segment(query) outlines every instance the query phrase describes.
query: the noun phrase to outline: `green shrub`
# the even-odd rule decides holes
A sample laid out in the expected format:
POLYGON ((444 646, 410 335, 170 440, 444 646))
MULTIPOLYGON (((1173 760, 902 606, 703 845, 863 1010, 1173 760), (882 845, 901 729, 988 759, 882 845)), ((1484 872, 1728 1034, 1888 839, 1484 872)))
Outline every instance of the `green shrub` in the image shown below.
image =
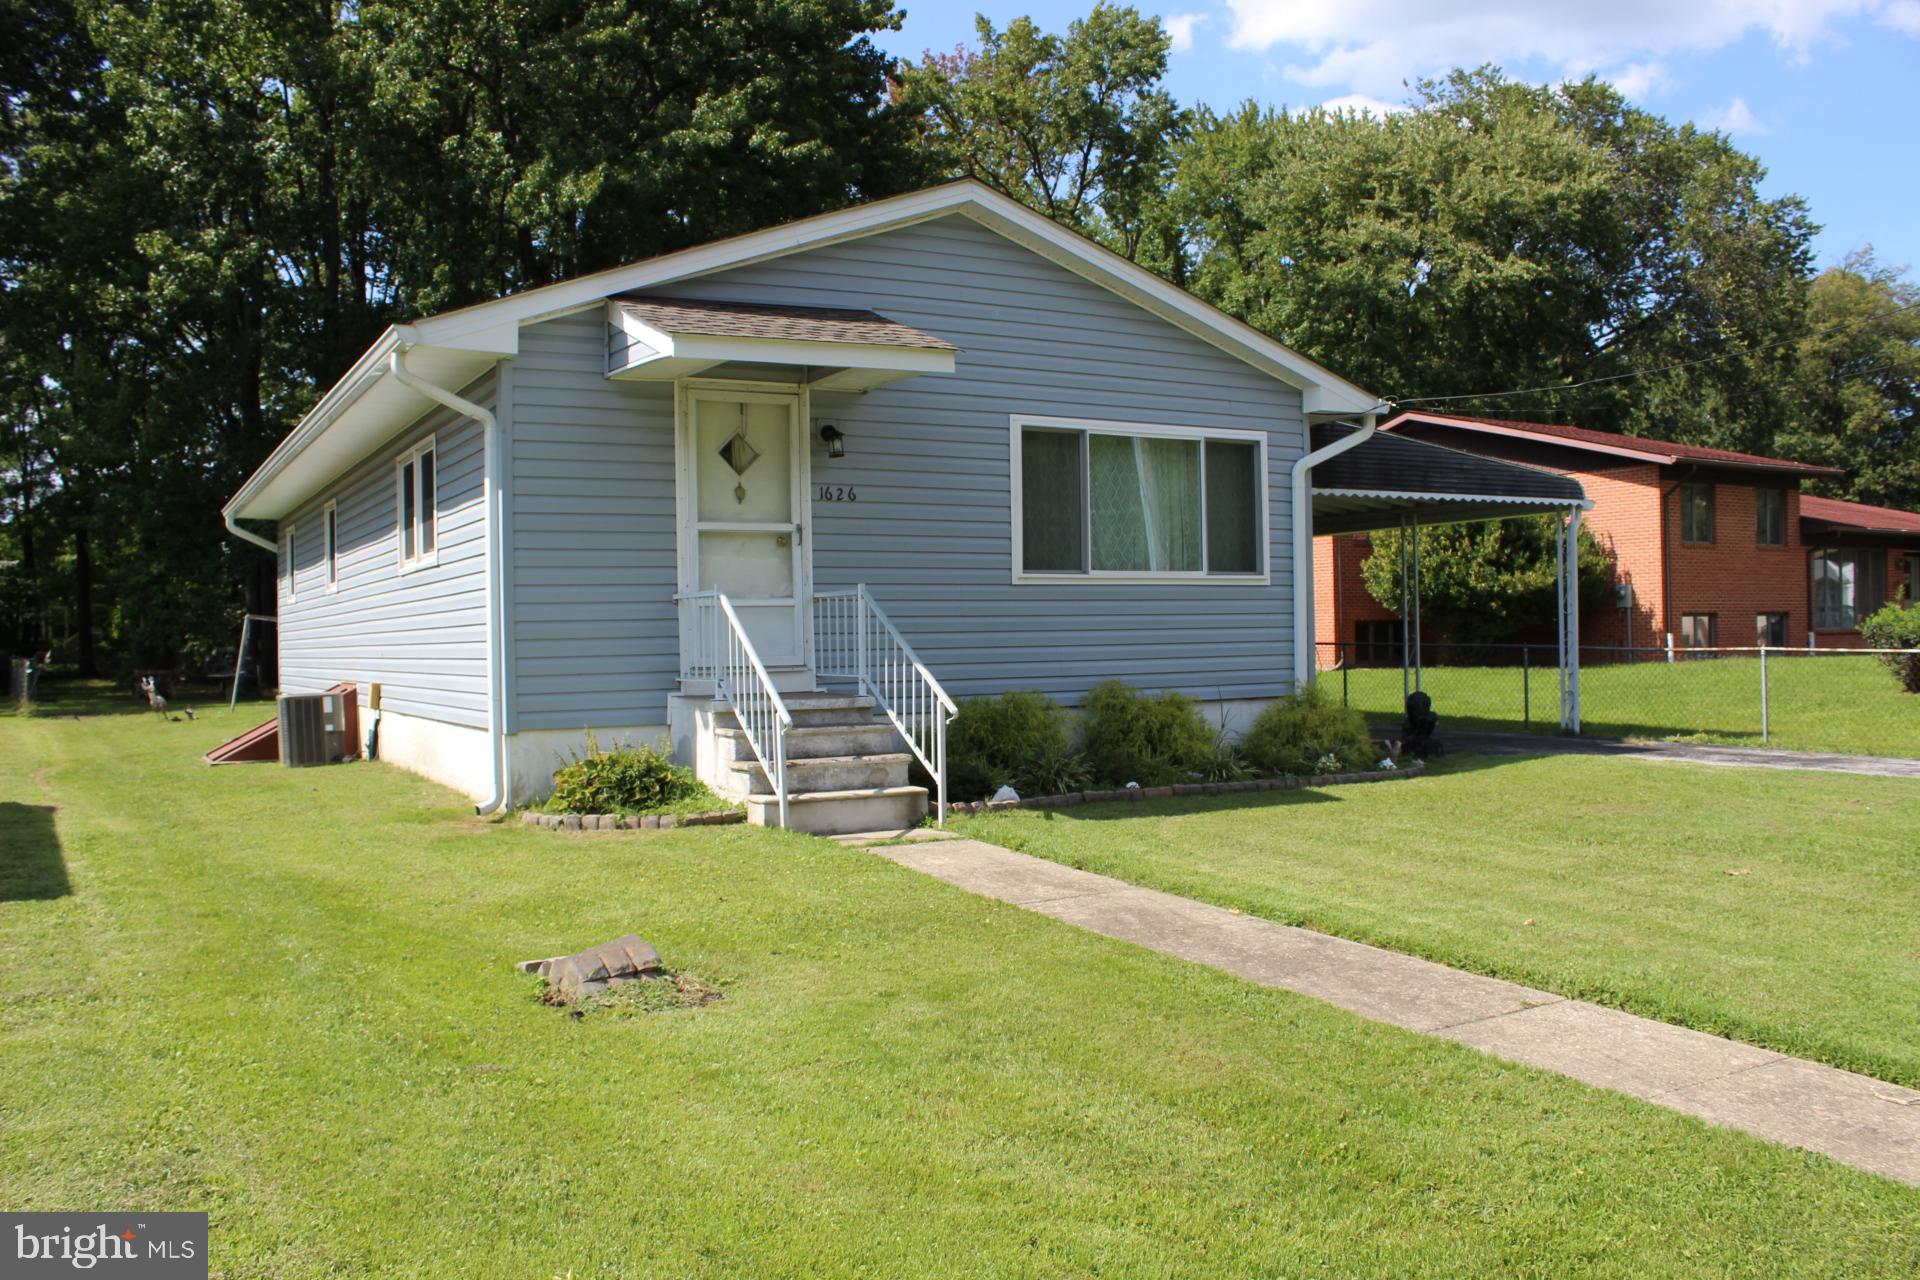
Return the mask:
POLYGON ((1243 751, 1254 766, 1262 771, 1306 775, 1327 771, 1321 767, 1328 756, 1336 757, 1345 771, 1369 768, 1377 761, 1377 749, 1369 737, 1364 716, 1357 710, 1345 706, 1317 685, 1309 685, 1294 694, 1276 700, 1258 715, 1242 742, 1243 751))
POLYGON ((718 810, 729 804, 696 779, 691 769, 673 763, 663 751, 649 746, 621 745, 603 752, 589 731, 586 754, 575 757, 554 774, 554 791, 543 807, 547 812, 573 814, 627 814, 672 811, 718 810))
POLYGON ((1064 712, 1049 696, 1036 691, 1012 691, 993 697, 964 698, 948 731, 947 754, 949 781, 955 796, 965 799, 988 796, 1005 784, 1024 790, 1037 784, 1030 776, 1041 762, 1058 762, 1069 755, 1069 735, 1064 712))
POLYGON ((1063 748, 1057 751, 1049 749, 1032 758, 1016 777, 1014 785, 1023 796, 1060 795, 1087 789, 1092 779, 1091 771, 1082 752, 1063 748))
POLYGON ((1083 749, 1095 780, 1115 787, 1133 781, 1144 787, 1188 781, 1216 755, 1214 738, 1193 700, 1173 690, 1149 696, 1118 680, 1103 682, 1089 691, 1085 704, 1083 749))
MULTIPOLYGON (((1860 632, 1867 646, 1872 648, 1913 650, 1920 649, 1920 607, 1892 601, 1860 622, 1860 632)), ((1877 656, 1891 670, 1906 692, 1920 694, 1920 653, 1885 653, 1877 656)))

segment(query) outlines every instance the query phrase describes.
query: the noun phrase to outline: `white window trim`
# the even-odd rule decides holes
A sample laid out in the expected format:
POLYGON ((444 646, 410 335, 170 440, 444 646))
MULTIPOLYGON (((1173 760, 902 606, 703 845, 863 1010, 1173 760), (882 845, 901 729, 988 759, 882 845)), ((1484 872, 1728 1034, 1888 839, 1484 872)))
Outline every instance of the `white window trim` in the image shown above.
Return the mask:
MULTIPOLYGON (((441 488, 437 452, 437 436, 429 435, 399 455, 394 462, 395 488, 395 553, 399 572, 405 574, 437 564, 440 539, 437 523, 437 510, 441 488), (434 545, 432 551, 409 558, 405 553, 405 502, 404 485, 405 467, 427 453, 433 453, 435 458, 434 515, 434 545)), ((425 516, 425 505, 416 503, 416 515, 425 516)), ((415 484, 417 489, 419 470, 415 468, 415 484)))
POLYGON ((286 602, 291 605, 297 601, 297 523, 290 521, 285 525, 287 572, 287 589, 286 602))
MULTIPOLYGON (((1227 587, 1270 586, 1272 559, 1269 485, 1268 434, 1259 430, 1179 426, 1163 424, 1016 414, 1009 416, 1011 544, 1011 582, 1016 585, 1090 585, 1095 586, 1193 584, 1227 587), (1262 569, 1257 573, 1233 574, 1186 571, 1139 571, 1029 572, 1024 570, 1024 536, 1022 430, 1029 427, 1060 429, 1157 438, 1215 440, 1255 445, 1259 514, 1257 545, 1262 569)), ((1205 539, 1205 485, 1202 481, 1202 543, 1205 539)))
POLYGON ((337 505, 335 500, 327 500, 322 509, 322 556, 325 591, 330 594, 338 590, 338 526, 337 505))

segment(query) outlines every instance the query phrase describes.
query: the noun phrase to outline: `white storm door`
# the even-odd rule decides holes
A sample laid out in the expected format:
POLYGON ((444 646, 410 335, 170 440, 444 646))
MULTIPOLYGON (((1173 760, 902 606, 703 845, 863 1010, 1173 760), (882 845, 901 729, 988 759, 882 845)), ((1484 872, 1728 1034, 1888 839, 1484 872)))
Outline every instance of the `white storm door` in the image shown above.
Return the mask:
POLYGON ((799 397, 787 394, 694 389, 688 392, 689 423, 686 430, 691 526, 682 524, 692 552, 685 585, 688 590, 718 589, 727 595, 763 663, 768 667, 805 666, 807 630, 803 607, 810 601, 803 525, 806 454, 801 436, 799 397))

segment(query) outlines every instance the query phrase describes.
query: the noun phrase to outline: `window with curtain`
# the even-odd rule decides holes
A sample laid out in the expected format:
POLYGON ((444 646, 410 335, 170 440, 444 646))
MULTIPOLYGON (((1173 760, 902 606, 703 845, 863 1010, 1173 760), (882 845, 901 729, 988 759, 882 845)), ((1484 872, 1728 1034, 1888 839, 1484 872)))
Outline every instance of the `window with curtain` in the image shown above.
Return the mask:
POLYGON ((1875 611, 1886 601, 1886 555, 1878 549, 1844 549, 1828 548, 1816 552, 1812 564, 1816 629, 1854 629, 1862 617, 1875 611))
POLYGON ((1019 425, 1021 573, 1029 575, 1216 577, 1257 576, 1263 572, 1266 529, 1260 494, 1261 444, 1255 440, 1157 428, 1128 429, 1048 423, 1019 425))

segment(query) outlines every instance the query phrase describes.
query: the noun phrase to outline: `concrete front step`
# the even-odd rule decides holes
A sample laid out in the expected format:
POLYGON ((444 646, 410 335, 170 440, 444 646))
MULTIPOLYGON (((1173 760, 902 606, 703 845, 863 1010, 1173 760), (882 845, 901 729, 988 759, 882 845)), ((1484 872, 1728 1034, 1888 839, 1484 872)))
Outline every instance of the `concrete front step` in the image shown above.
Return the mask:
MULTIPOLYGON (((786 752, 789 762, 804 759, 838 756, 886 755, 894 753, 900 744, 891 724, 883 721, 862 721, 858 724, 796 725, 786 733, 786 752)), ((737 728, 717 728, 715 734, 722 760, 749 761, 754 759, 753 750, 744 731, 737 728)), ((772 743, 766 746, 771 754, 772 743)))
MULTIPOLYGON (((898 830, 916 825, 928 812, 928 791, 916 786, 891 787, 808 792, 788 796, 788 829, 816 834, 829 835, 885 829, 898 830)), ((778 797, 767 792, 746 797, 748 821, 768 827, 779 825, 778 797)))
MULTIPOLYGON (((789 793, 886 788, 906 785, 911 757, 906 751, 877 754, 813 757, 789 759, 787 763, 787 785, 789 793)), ((770 793, 775 790, 756 760, 733 761, 730 768, 738 787, 735 794, 770 793)))
MULTIPOLYGON (((782 699, 793 718, 795 727, 815 727, 845 724, 863 725, 872 719, 875 702, 871 696, 815 691, 783 694, 782 699)), ((717 727, 738 728, 738 722, 733 712, 716 708, 715 723, 717 727)))

